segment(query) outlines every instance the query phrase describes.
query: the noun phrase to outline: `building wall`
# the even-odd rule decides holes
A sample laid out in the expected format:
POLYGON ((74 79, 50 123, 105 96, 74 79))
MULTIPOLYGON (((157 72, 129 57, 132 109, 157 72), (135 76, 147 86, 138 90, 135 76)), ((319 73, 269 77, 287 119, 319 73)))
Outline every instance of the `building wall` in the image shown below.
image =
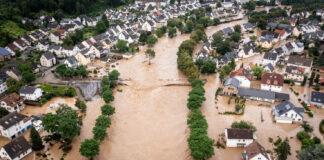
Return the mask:
POLYGON ((0 128, 0 136, 2 136, 10 139, 15 135, 16 137, 20 134, 27 131, 31 126, 31 119, 27 120, 29 121, 24 122, 24 120, 21 121, 7 129, 4 129, 1 125, 0 128))
POLYGON ((23 102, 22 102, 18 104, 14 107, 7 105, 7 103, 3 101, 2 100, 0 104, 2 108, 4 108, 10 112, 15 112, 13 111, 19 112, 24 109, 25 105, 23 102))
POLYGON ((235 86, 229 85, 224 87, 223 88, 223 94, 226 95, 233 96, 237 96, 238 95, 238 91, 237 88, 233 87, 235 86))
POLYGON ((234 77, 234 78, 238 79, 240 83, 240 87, 243 87, 250 88, 251 82, 250 80, 243 76, 238 76, 234 77))
MULTIPOLYGON (((228 147, 243 147, 248 145, 252 143, 253 141, 253 139, 229 139, 227 138, 226 145, 228 147), (238 144, 244 144, 244 146, 238 146, 238 144)), ((226 136, 227 137, 227 134, 226 136)))
POLYGON ((285 114, 282 115, 277 117, 276 115, 275 117, 275 121, 278 123, 289 123, 301 121, 303 120, 303 117, 302 117, 294 111, 292 110, 291 110, 285 114))
MULTIPOLYGON (((270 158, 269 159, 264 156, 265 155, 259 154, 258 155, 250 159, 247 160, 269 160, 270 158)), ((271 157, 269 155, 266 156, 271 157)))
POLYGON ((5 81, 4 83, 0 84, 0 94, 5 93, 3 92, 7 91, 8 87, 7 89, 7 85, 5 81))
POLYGON ((261 84, 261 89, 264 90, 272 91, 277 92, 281 92, 282 90, 282 86, 278 86, 263 84, 261 84))
POLYGON ((33 94, 21 94, 19 95, 23 97, 27 100, 35 101, 38 100, 42 95, 42 90, 39 88, 37 88, 33 94))

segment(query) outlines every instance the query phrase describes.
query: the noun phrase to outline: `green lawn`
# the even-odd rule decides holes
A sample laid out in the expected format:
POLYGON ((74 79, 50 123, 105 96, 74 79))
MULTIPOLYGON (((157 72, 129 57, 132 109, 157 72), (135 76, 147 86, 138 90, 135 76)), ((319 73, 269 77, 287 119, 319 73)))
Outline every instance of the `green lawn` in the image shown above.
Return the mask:
POLYGON ((73 95, 75 96, 76 94, 76 92, 74 88, 73 87, 65 86, 54 86, 46 84, 40 84, 40 86, 44 92, 48 93, 49 94, 53 94, 57 96, 66 96, 67 91, 70 90, 71 90, 73 95))

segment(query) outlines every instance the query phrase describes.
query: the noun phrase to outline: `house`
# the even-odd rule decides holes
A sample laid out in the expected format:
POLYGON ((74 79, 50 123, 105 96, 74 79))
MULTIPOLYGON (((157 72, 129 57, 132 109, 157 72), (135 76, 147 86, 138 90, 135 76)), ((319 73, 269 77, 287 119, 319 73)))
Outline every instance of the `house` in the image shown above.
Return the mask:
POLYGON ((220 65, 219 63, 220 67, 221 67, 225 65, 230 62, 232 58, 236 61, 238 61, 238 53, 236 52, 229 52, 225 53, 225 55, 223 55, 220 61, 220 65))
POLYGON ((261 89, 270 91, 281 92, 282 90, 283 85, 284 81, 284 79, 282 75, 277 73, 264 73, 262 74, 261 83, 261 89))
POLYGON ((273 39, 269 37, 262 37, 257 41, 256 42, 257 45, 263 47, 261 48, 265 48, 268 49, 272 47, 272 43, 273 39))
POLYGON ((285 55, 290 55, 293 51, 294 53, 294 47, 291 42, 289 42, 284 45, 282 47, 284 51, 285 55))
POLYGON ((290 35, 284 30, 276 29, 274 32, 279 34, 280 35, 279 40, 283 40, 288 39, 286 38, 290 35))
POLYGON ((25 100, 36 101, 40 100, 40 98, 41 98, 43 94, 43 90, 40 88, 39 88, 32 86, 22 86, 19 90, 19 95, 25 99, 25 100))
POLYGON ((24 99, 18 95, 18 94, 14 92, 15 93, 12 93, 6 96, 1 100, 0 105, 1 107, 6 109, 7 111, 12 112, 19 112, 24 109, 25 105, 23 102, 24 102, 24 99))
POLYGON ((79 64, 85 66, 89 64, 91 62, 90 57, 86 58, 82 53, 76 53, 78 54, 74 55, 75 59, 77 60, 79 64))
POLYGON ((260 145, 257 141, 255 141, 250 144, 246 146, 245 145, 244 152, 243 151, 242 156, 243 160, 272 160, 270 154, 268 153, 267 152, 264 147, 260 145))
POLYGON ((220 31, 222 32, 224 36, 231 36, 234 32, 234 30, 230 27, 226 27, 228 28, 224 28, 224 29, 220 31))
POLYGON ((66 63, 67 67, 72 68, 76 68, 80 66, 80 65, 79 61, 74 57, 76 56, 71 56, 67 58, 64 62, 65 65, 66 63))
POLYGON ((238 54, 239 54, 239 57, 246 58, 253 56, 257 53, 255 52, 253 47, 249 46, 245 46, 238 54))
POLYGON ((7 49, 11 54, 11 56, 15 56, 16 55, 15 52, 21 50, 13 43, 9 44, 4 48, 7 49))
POLYGON ((56 45, 50 45, 49 44, 48 51, 53 53, 59 58, 63 58, 64 56, 61 51, 62 48, 60 46, 56 45))
POLYGON ((288 123, 299 122, 303 121, 303 118, 304 108, 300 107, 297 107, 294 105, 289 101, 285 101, 273 107, 272 108, 272 113, 274 117, 274 121, 278 123, 288 123))
POLYGON ((312 91, 309 98, 309 102, 310 106, 315 106, 319 108, 324 108, 324 93, 322 92, 320 92, 312 91))
POLYGON ((303 68, 305 69, 305 74, 306 74, 310 73, 313 61, 311 58, 304 58, 296 56, 289 56, 288 63, 287 61, 287 66, 293 66, 303 68))
POLYGON ((254 141, 254 138, 252 130, 248 129, 229 128, 228 128, 225 129, 226 145, 228 147, 244 147, 250 144, 254 141))
POLYGON ((51 67, 55 65, 56 63, 56 59, 53 53, 49 52, 46 52, 41 56, 40 61, 41 65, 47 67, 51 67))
POLYGON ((249 31, 253 31, 253 24, 249 23, 246 23, 242 24, 242 30, 245 32, 249 31))
POLYGON ((1 72, 0 75, 0 94, 2 94, 7 91, 8 87, 7 88, 7 83, 6 83, 9 78, 9 77, 5 72, 1 72))
POLYGON ((274 103, 276 99, 276 95, 275 92, 262 90, 258 89, 250 88, 240 88, 239 87, 238 92, 239 97, 243 97, 249 100, 260 101, 265 102, 274 103))
POLYGON ((9 67, 6 71, 5 73, 10 77, 18 81, 20 81, 22 78, 20 71, 15 67, 9 67))
POLYGON ((271 64, 274 66, 275 66, 278 60, 278 56, 276 52, 266 52, 264 55, 262 63, 264 65, 266 65, 270 63, 271 64))
POLYGON ((0 61, 5 61, 6 59, 10 59, 11 57, 10 52, 6 49, 2 47, 0 47, 0 61))
POLYGON ((235 78, 230 78, 226 80, 223 86, 222 93, 224 95, 233 96, 237 96, 238 92, 238 89, 240 84, 239 80, 238 80, 235 78))
POLYGON ((36 47, 40 52, 41 50, 46 51, 47 50, 49 45, 49 41, 45 39, 40 40, 37 44, 36 47))
POLYGON ((19 49, 21 51, 22 51, 26 50, 28 46, 27 43, 26 43, 22 40, 21 39, 17 39, 17 40, 13 42, 19 49))
POLYGON ((273 63, 268 63, 267 65, 263 66, 263 69, 266 71, 271 72, 269 73, 274 72, 275 69, 273 65, 271 64, 273 63))
POLYGON ((238 80, 240 85, 238 86, 242 87, 245 87, 250 88, 251 82, 253 79, 253 75, 247 70, 243 68, 241 68, 237 70, 232 72, 229 74, 230 78, 234 78, 238 80))
POLYGON ((19 135, 25 132, 30 128, 31 128, 31 118, 27 116, 20 114, 16 112, 12 112, 5 116, 0 119, 0 135, 9 139, 13 139, 19 135))
POLYGON ((298 67, 294 66, 287 66, 285 71, 284 78, 288 80, 292 80, 300 84, 302 82, 303 82, 305 74, 305 69, 303 68, 298 67))
POLYGON ((3 146, 0 151, 0 157, 1 159, 10 160, 20 160, 22 159, 29 154, 32 153, 32 148, 31 146, 24 137, 25 136, 21 136, 16 139, 3 146))

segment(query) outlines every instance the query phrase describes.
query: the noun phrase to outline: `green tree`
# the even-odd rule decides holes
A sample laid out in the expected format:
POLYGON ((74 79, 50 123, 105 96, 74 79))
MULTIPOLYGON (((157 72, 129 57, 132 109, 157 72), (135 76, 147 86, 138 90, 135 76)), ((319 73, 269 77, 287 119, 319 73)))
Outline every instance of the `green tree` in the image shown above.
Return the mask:
POLYGON ((155 51, 151 49, 147 49, 145 52, 146 56, 147 55, 149 59, 149 66, 151 63, 150 64, 151 58, 152 60, 155 56, 155 51))
POLYGON ((112 106, 108 104, 105 104, 105 105, 101 107, 101 111, 102 115, 105 115, 110 116, 114 114, 115 112, 115 107, 112 106))
POLYGON ((256 4, 253 0, 252 0, 248 2, 243 5, 243 9, 247 9, 247 10, 251 11, 255 10, 256 4))
POLYGON ((217 8, 223 7, 221 6, 223 5, 219 2, 217 2, 217 8))
POLYGON ((26 82, 26 83, 30 83, 34 81, 36 78, 35 74, 31 73, 33 72, 24 71, 22 74, 22 80, 26 82))
POLYGON ((304 131, 309 133, 312 132, 313 132, 313 127, 310 125, 309 124, 307 121, 302 121, 304 122, 300 125, 304 128, 304 131))
POLYGON ((206 73, 210 74, 211 73, 215 73, 216 67, 216 62, 211 60, 207 60, 202 67, 201 71, 202 73, 206 73))
POLYGON ((31 127, 30 136, 30 141, 32 145, 32 149, 35 151, 38 151, 44 148, 44 146, 41 138, 39 134, 34 127, 31 127))
POLYGON ((122 40, 118 40, 116 46, 116 47, 119 51, 119 52, 123 53, 127 51, 128 50, 127 43, 126 41, 122 40))
POLYGON ((148 36, 147 39, 147 43, 149 47, 153 47, 156 42, 158 41, 156 37, 152 34, 148 36))
POLYGON ((95 126, 101 126, 99 127, 109 128, 111 124, 111 120, 109 116, 104 115, 100 115, 96 120, 96 122, 95 126))
POLYGON ((49 132, 54 133, 61 135, 62 138, 72 140, 76 135, 80 135, 80 131, 82 123, 81 119, 78 116, 78 115, 77 111, 64 104, 63 104, 57 109, 56 114, 48 113, 42 118, 42 123, 44 127, 44 131, 45 130, 49 132))
POLYGON ((175 0, 170 0, 170 4, 173 4, 171 5, 175 4, 175 0))
POLYGON ((257 36, 253 35, 251 37, 250 35, 250 39, 253 41, 256 41, 257 40, 257 36))
POLYGON ((166 30, 167 30, 165 26, 158 28, 156 32, 157 37, 159 37, 159 38, 163 36, 166 32, 166 30))
POLYGON ((75 103, 75 106, 79 108, 81 111, 81 112, 85 112, 87 107, 85 103, 86 102, 84 102, 79 99, 77 99, 75 103))
POLYGON ((147 37, 148 39, 147 33, 143 31, 143 33, 142 31, 139 38, 139 42, 144 43, 148 42, 147 41, 147 37))
POLYGON ((250 122, 241 120, 240 122, 236 122, 236 121, 232 123, 231 128, 248 129, 249 129, 253 131, 254 132, 256 131, 256 127, 250 122))
POLYGON ((300 160, 314 160, 321 159, 323 157, 324 149, 324 145, 322 144, 318 145, 316 145, 313 147, 306 148, 302 150, 302 151, 298 153, 297 158, 300 160))
POLYGON ((104 21, 98 21, 95 27, 97 33, 99 34, 105 32, 107 29, 106 25, 104 21))
POLYGON ((254 66, 250 69, 253 71, 254 76, 256 76, 258 80, 260 80, 262 76, 262 74, 266 72, 262 67, 258 66, 254 66))
POLYGON ((86 139, 86 140, 82 142, 80 147, 79 151, 81 155, 91 159, 98 155, 100 150, 99 147, 99 142, 97 140, 93 139, 86 139))
POLYGON ((239 25, 235 25, 234 28, 235 32, 241 33, 241 26, 239 25))
POLYGON ((118 78, 120 75, 120 73, 116 70, 114 70, 110 72, 108 77, 110 81, 111 80, 118 80, 118 78))
POLYGON ((235 42, 239 42, 241 39, 241 34, 238 32, 234 32, 232 36, 231 35, 231 40, 235 42))
POLYGON ((92 131, 94 135, 94 136, 93 138, 97 140, 102 141, 105 139, 106 133, 106 128, 104 127, 99 126, 95 126, 92 131))
POLYGON ((114 100, 114 98, 113 94, 111 90, 107 90, 103 92, 103 98, 106 103, 109 103, 114 100))
POLYGON ((265 30, 267 26, 267 21, 263 19, 260 19, 257 24, 257 25, 260 29, 265 30))
POLYGON ((177 31, 175 27, 172 27, 168 29, 168 36, 169 38, 173 38, 176 34, 177 31))
POLYGON ((195 63, 200 70, 204 64, 204 60, 202 58, 198 58, 195 62, 195 63))
POLYGON ((5 116, 9 114, 9 110, 8 112, 5 108, 0 107, 0 119, 5 116))
POLYGON ((230 63, 229 64, 229 68, 230 66, 231 70, 234 70, 236 67, 236 63, 234 58, 232 56, 230 63))
POLYGON ((278 160, 286 160, 289 154, 290 156, 291 154, 291 147, 290 147, 288 139, 286 137, 285 141, 284 141, 275 148, 275 152, 276 152, 278 156, 278 160))

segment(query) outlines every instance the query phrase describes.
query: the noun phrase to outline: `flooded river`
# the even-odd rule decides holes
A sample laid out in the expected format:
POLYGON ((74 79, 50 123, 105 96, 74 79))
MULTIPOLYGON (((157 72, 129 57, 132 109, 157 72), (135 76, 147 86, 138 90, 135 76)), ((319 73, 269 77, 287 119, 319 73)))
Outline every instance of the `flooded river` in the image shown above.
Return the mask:
MULTIPOLYGON (((165 37, 160 38, 154 49, 156 53, 156 57, 151 61, 151 65, 148 65, 148 60, 144 53, 146 48, 142 47, 139 53, 136 53, 134 57, 128 60, 122 60, 117 63, 116 68, 121 74, 121 78, 127 80, 128 86, 118 86, 118 90, 114 91, 115 99, 112 105, 116 107, 116 112, 112 117, 112 125, 107 131, 107 136, 100 146, 100 155, 94 158, 100 160, 108 159, 113 160, 186 160, 191 159, 187 141, 190 132, 187 126, 186 122, 189 111, 186 106, 188 93, 192 87, 184 86, 165 86, 166 84, 175 83, 186 83, 186 78, 177 68, 177 57, 176 53, 182 41, 189 39, 189 35, 180 35, 172 39, 165 37)), ((227 104, 227 97, 220 97, 216 105, 215 100, 215 92, 221 85, 217 74, 207 76, 203 75, 202 78, 206 78, 207 82, 205 86, 206 92, 206 101, 203 105, 202 110, 209 124, 208 135, 216 141, 220 134, 224 133, 224 129, 230 126, 232 122, 242 120, 247 120, 252 122, 258 129, 256 133, 259 142, 267 149, 273 149, 272 144, 268 142, 268 136, 276 139, 277 135, 283 138, 289 137, 293 155, 288 159, 295 159, 296 151, 300 149, 300 143, 295 137, 296 133, 303 129, 296 124, 275 124, 272 119, 271 112, 271 105, 258 107, 258 103, 247 102, 245 114, 241 116, 223 115, 218 113, 235 108, 233 102, 231 106, 227 104), (261 112, 265 120, 261 123, 261 112)), ((88 108, 81 131, 81 135, 73 139, 73 148, 68 154, 66 159, 86 159, 79 154, 78 150, 81 142, 85 139, 93 136, 91 131, 96 119, 100 114, 100 107, 105 103, 99 98, 87 103, 88 108)), ((242 148, 225 149, 217 149, 215 146, 215 156, 209 159, 215 160, 222 159, 226 160, 235 159, 241 159, 242 148)), ((321 110, 317 110, 314 118, 305 117, 314 127, 314 134, 324 140, 323 136, 319 135, 318 128, 319 119, 323 118, 324 112, 321 110)), ((247 22, 247 19, 242 20, 214 27, 209 27, 206 31, 208 36, 226 27, 247 22)), ((258 55, 248 59, 241 60, 238 64, 242 63, 247 64, 251 62, 261 62, 262 55, 258 55)), ((51 150, 54 159, 59 159, 62 154, 55 145, 51 150)))

